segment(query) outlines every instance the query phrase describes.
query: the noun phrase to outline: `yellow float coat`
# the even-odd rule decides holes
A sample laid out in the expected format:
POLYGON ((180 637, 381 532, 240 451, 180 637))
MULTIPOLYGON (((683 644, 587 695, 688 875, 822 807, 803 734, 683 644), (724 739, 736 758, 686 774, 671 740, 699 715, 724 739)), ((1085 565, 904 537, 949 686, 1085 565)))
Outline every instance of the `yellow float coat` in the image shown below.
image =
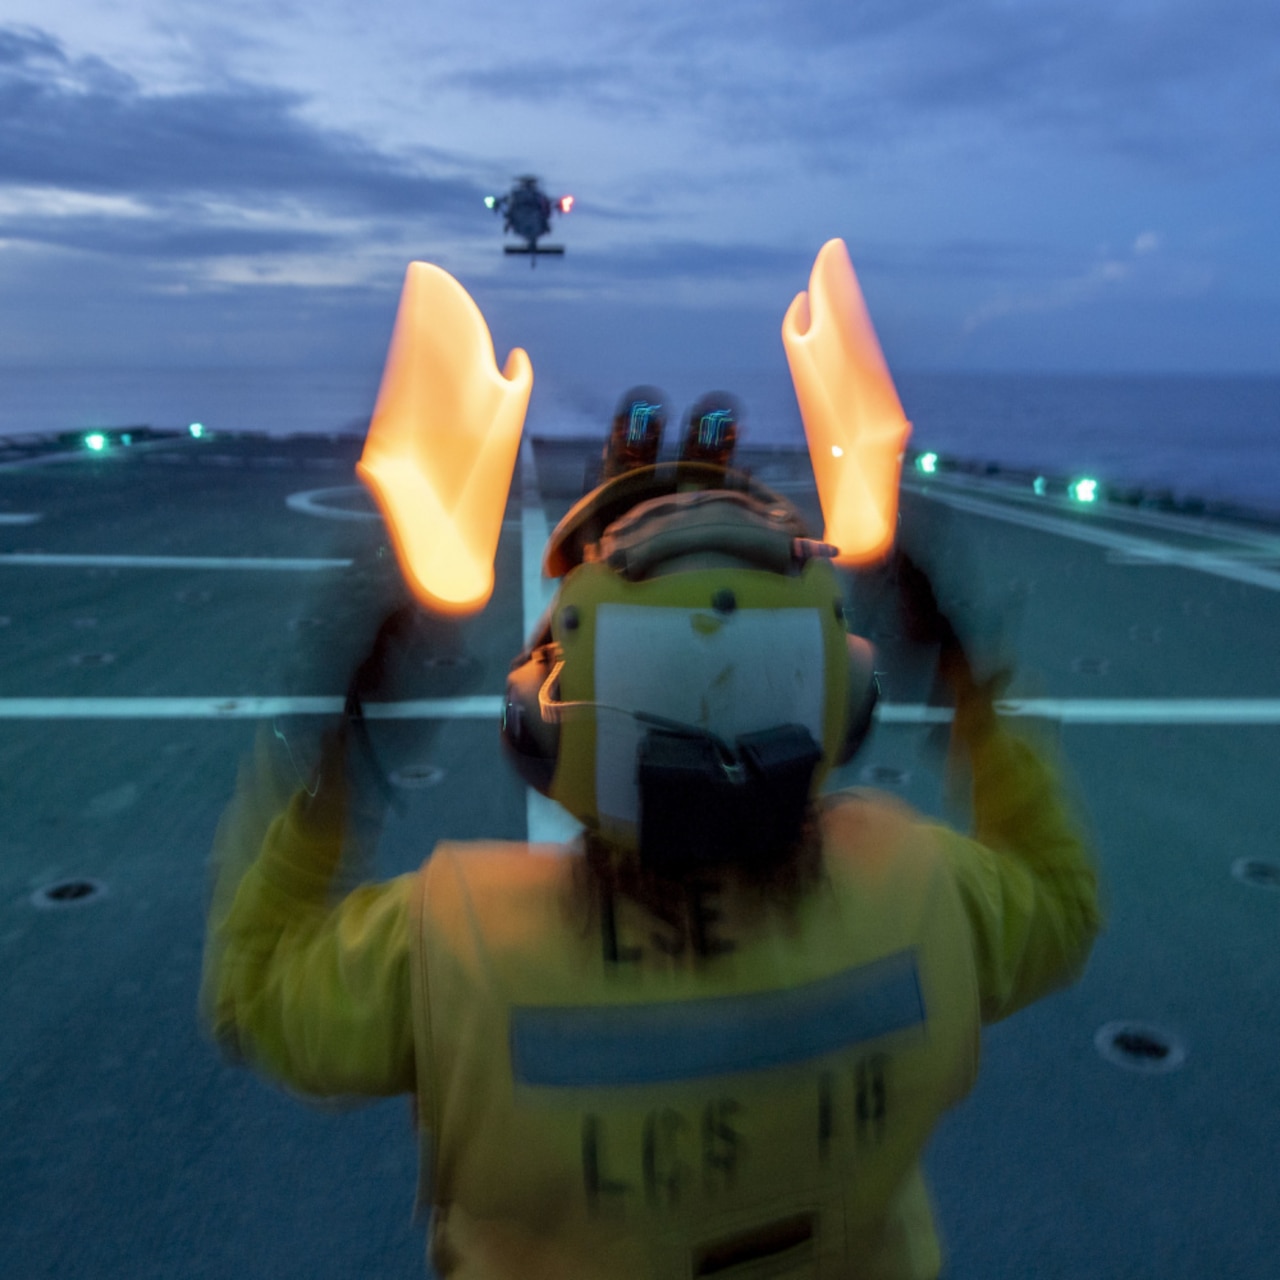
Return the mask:
POLYGON ((1049 767, 984 714, 961 711, 956 724, 973 772, 974 839, 961 836, 874 792, 830 795, 821 810, 824 879, 794 909, 755 909, 737 893, 708 887, 672 918, 659 920, 628 899, 594 900, 581 893, 581 866, 561 849, 487 843, 441 844, 418 872, 328 899, 342 848, 343 797, 298 795, 274 824, 224 919, 212 921, 205 992, 215 1033, 282 1082, 320 1095, 416 1092, 423 1153, 423 1198, 434 1207, 430 1257, 441 1277, 512 1277, 935 1277, 941 1256, 918 1160, 939 1115, 968 1091, 977 1072, 979 1028, 1075 977, 1098 929, 1096 876, 1049 767))

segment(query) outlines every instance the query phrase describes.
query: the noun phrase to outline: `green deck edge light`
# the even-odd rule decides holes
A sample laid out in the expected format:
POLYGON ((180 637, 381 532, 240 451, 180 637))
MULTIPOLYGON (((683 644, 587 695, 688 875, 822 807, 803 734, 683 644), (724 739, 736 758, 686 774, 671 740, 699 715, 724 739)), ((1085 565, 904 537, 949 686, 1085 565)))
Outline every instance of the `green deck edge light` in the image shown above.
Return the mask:
POLYGON ((87 448, 96 452, 101 452, 106 448, 107 442, 107 438, 103 433, 97 432, 92 432, 84 437, 84 443, 87 448))
POLYGON ((1097 500, 1098 494, 1098 480, 1090 478, 1082 478, 1072 483, 1069 488, 1069 493, 1074 500, 1081 503, 1091 503, 1097 500))
POLYGON ((1032 485, 1034 493, 1038 496, 1044 496, 1047 491, 1047 483, 1044 476, 1036 476, 1032 485))
POLYGON ((919 456, 916 461, 916 466, 919 471, 926 474, 934 474, 937 469, 939 458, 937 454, 933 452, 929 452, 919 456))

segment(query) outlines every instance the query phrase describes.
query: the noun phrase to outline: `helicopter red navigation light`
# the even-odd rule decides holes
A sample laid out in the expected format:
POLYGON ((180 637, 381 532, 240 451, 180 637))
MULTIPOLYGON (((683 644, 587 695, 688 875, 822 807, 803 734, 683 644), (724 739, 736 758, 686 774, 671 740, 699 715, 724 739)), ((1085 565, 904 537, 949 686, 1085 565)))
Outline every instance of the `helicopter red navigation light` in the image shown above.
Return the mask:
POLYGON ((572 210, 574 203, 574 198, 571 194, 561 197, 558 203, 559 208, 562 213, 567 213, 572 210))

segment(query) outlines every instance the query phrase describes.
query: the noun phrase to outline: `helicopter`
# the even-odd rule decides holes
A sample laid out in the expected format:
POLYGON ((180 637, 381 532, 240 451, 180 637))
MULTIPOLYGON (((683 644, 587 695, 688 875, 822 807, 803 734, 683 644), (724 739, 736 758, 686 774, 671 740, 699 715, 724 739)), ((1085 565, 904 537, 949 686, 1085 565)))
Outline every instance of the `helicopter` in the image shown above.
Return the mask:
POLYGON ((509 255, 530 255, 531 267, 536 265, 536 255, 563 255, 565 251, 562 245, 538 246, 537 241, 550 232, 550 219, 553 212, 567 214, 573 207, 574 199, 573 195, 564 195, 553 201, 542 191, 538 177, 525 175, 517 178, 510 192, 500 197, 486 196, 484 203, 490 210, 504 214, 504 232, 513 232, 524 239, 524 245, 504 245, 504 252, 509 255))

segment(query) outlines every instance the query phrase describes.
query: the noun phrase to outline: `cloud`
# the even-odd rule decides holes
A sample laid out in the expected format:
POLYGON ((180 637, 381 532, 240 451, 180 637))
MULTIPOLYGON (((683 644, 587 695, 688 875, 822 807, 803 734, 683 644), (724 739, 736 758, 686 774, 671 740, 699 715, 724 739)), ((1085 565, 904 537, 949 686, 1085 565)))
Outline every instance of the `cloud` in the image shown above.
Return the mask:
MULTIPOLYGON (((96 278, 113 291, 104 312, 141 317, 150 298, 189 327, 244 326, 253 312, 296 328, 300 350, 322 322, 349 334, 344 307, 363 318, 392 312, 405 260, 427 256, 533 324, 552 300, 588 350, 615 318, 645 314, 638 340, 685 350, 740 340, 748 310, 770 335, 826 235, 845 234, 878 324, 920 363, 963 329, 994 351, 1012 335, 1044 330, 1000 320, 1055 312, 1062 332, 1104 307, 1205 293, 1205 271, 1232 266, 1255 292, 1270 287, 1253 264, 1275 256, 1266 196, 1280 139, 1280 7, 1266 0, 858 0, 707 0, 684 6, 613 0, 604 21, 595 0, 548 0, 530 28, 495 27, 496 0, 390 28, 363 24, 340 0, 226 7, 186 0, 155 21, 125 0, 133 30, 106 30, 61 15, 59 32, 0 25, 0 287, 12 315, 22 317, 33 293, 57 278, 68 309, 96 278), (569 253, 534 270, 502 256, 500 226, 479 204, 492 182, 529 166, 580 196, 574 215, 553 229, 569 253), (1210 217, 1222 225, 1222 246, 1205 240, 1210 217), (1184 256, 1203 253, 1197 277, 1184 256)), ((52 351, 61 331, 51 312, 42 339, 52 351)))
POLYGON ((53 37, 34 29, 6 28, 0 34, 0 193, 44 193, 50 216, 37 219, 0 213, 0 237, 56 246, 168 258, 198 258, 331 248, 369 236, 371 225, 417 226, 455 233, 471 228, 484 189, 477 181, 423 171, 419 161, 386 154, 353 135, 312 125, 301 116, 302 98, 282 90, 235 82, 163 94, 147 92, 135 79, 94 58, 73 58, 53 37), (125 198, 142 206, 128 219, 103 211, 95 217, 57 208, 59 197, 125 198), (262 225, 266 212, 276 225, 262 225))
POLYGON ((842 0, 713 0, 654 15, 653 6, 614 5, 605 24, 583 0, 557 6, 558 25, 529 52, 513 53, 511 43, 470 48, 466 66, 439 69, 442 82, 510 104, 612 114, 622 119, 700 124, 743 145, 789 141, 806 152, 855 166, 872 150, 908 138, 949 138, 962 123, 969 142, 998 152, 1020 139, 1052 139, 1094 154, 1116 154, 1162 166, 1223 167, 1264 153, 1280 141, 1279 62, 1280 8, 1270 0, 1166 0, 1158 6, 1123 0, 1046 0, 1029 6, 994 0, 876 0, 852 6, 842 0))
POLYGON ((0 236, 7 240, 38 244, 51 248, 146 260, 158 265, 169 262, 186 263, 194 259, 222 258, 226 256, 257 257, 287 254, 334 252, 345 242, 341 235, 294 228, 255 228, 208 225, 177 220, 167 215, 149 213, 142 217, 101 216, 95 217, 62 217, 51 221, 7 218, 0 221, 0 236))
POLYGON ((1086 269, 1052 277, 1035 287, 1003 290, 966 314, 961 327, 966 336, 1008 317, 1062 311, 1104 298, 1116 301, 1121 294, 1133 297, 1176 299, 1202 294, 1213 284, 1213 273, 1204 264, 1187 259, 1170 261, 1161 260, 1161 236, 1148 229, 1140 233, 1126 252, 1101 251, 1086 269))
POLYGON ((577 255, 587 260, 594 260, 607 267, 609 276, 623 282, 674 279, 696 282, 757 280, 783 277, 804 281, 812 261, 812 252, 787 249, 765 244, 712 244, 691 240, 651 241, 602 253, 577 255))

